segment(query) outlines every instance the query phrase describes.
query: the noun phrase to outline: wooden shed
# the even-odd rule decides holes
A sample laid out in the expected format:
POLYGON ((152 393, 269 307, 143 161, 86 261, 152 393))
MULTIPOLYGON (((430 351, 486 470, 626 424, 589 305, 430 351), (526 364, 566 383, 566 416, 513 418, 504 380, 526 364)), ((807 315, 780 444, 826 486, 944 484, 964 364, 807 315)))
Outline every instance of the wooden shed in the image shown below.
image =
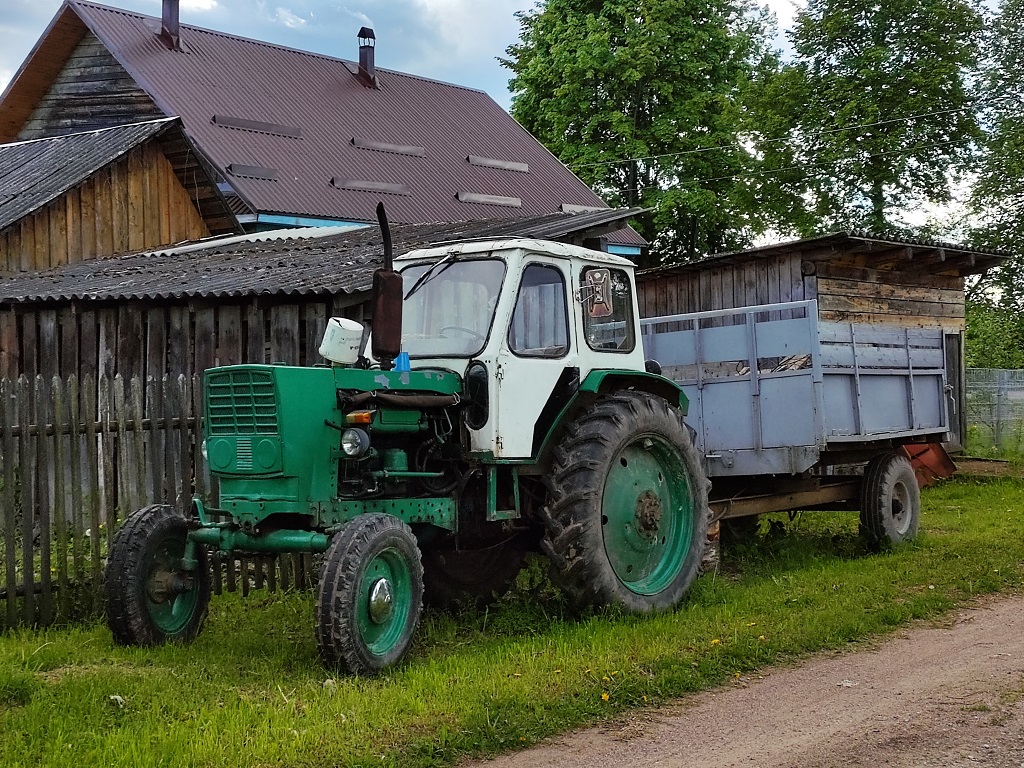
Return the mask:
MULTIPOLYGON (((637 276, 638 300, 641 316, 650 317, 816 299, 819 318, 824 321, 914 327, 942 327, 945 337, 947 380, 963 403, 963 335, 965 328, 965 278, 982 273, 1006 259, 1004 254, 946 243, 896 239, 861 233, 838 233, 720 255, 698 262, 646 270, 637 276)), ((953 442, 957 443, 965 428, 963 408, 957 408, 959 424, 954 423, 953 442)))
POLYGON ((43 270, 90 259, 242 231, 178 119, 160 120, 56 137, 0 145, 0 272, 43 270))

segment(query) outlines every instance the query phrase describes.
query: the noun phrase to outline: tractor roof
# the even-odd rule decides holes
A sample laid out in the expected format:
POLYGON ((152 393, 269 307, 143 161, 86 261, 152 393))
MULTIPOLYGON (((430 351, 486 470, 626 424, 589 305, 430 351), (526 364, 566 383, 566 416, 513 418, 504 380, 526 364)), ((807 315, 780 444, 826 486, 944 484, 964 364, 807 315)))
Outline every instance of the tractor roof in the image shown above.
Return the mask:
POLYGON ((635 264, 626 258, 603 252, 553 241, 521 238, 506 238, 502 239, 471 240, 455 242, 424 249, 414 250, 396 258, 395 262, 432 261, 453 253, 463 256, 487 254, 497 251, 526 250, 559 259, 578 259, 601 264, 633 268, 635 264))

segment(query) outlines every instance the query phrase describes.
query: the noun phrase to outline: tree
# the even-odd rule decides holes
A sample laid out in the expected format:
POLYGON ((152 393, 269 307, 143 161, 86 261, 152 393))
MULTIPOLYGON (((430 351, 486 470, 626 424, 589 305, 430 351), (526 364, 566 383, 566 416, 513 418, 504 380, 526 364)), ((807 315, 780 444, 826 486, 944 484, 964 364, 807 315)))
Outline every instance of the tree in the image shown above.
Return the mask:
POLYGON ((981 119, 987 134, 970 205, 978 223, 973 239, 977 245, 1008 250, 1014 255, 995 274, 991 281, 994 299, 999 305, 1019 311, 1024 309, 1024 208, 1024 125, 1019 117, 1024 100, 1024 74, 1019 63, 1024 53, 1024 0, 1004 0, 993 30, 986 70, 984 107, 981 119))
POLYGON ((802 195, 805 209, 792 222, 806 234, 839 228, 865 228, 878 233, 905 230, 900 214, 924 202, 948 203, 956 173, 964 171, 979 137, 972 78, 976 74, 982 22, 981 13, 966 0, 811 0, 797 16, 793 33, 794 61, 783 68, 770 87, 775 97, 761 100, 771 128, 757 137, 769 167, 790 169, 783 182, 802 195))
POLYGON ((638 205, 654 209, 636 223, 664 261, 687 259, 748 245, 753 234, 763 228, 763 214, 751 203, 744 176, 756 160, 741 143, 742 97, 758 61, 767 57, 764 19, 749 14, 743 0, 546 0, 533 10, 519 13, 520 41, 508 48, 502 63, 512 71, 512 115, 612 205, 638 205))

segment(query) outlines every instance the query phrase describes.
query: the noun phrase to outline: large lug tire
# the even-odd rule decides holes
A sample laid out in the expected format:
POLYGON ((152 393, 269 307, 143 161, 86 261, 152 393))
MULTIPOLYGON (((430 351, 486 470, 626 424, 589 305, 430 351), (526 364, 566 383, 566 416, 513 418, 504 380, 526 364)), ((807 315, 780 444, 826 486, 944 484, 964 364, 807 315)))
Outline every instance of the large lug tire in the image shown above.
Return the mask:
POLYGON ((409 527, 402 521, 390 515, 373 513, 361 515, 350 522, 336 535, 326 555, 321 575, 316 606, 316 637, 321 658, 326 666, 360 676, 370 676, 400 661, 409 649, 421 614, 423 594, 423 571, 417 542, 409 527))
POLYGON ((707 485, 698 454, 677 409, 663 399, 646 393, 627 391, 601 399, 576 419, 555 451, 553 468, 548 478, 548 502, 544 509, 546 532, 540 546, 552 562, 554 576, 578 607, 612 605, 638 614, 674 608, 678 605, 697 575, 707 537, 708 519, 707 485))
POLYGON ((891 453, 874 458, 866 467, 862 486, 861 531, 870 546, 877 549, 896 545, 913 539, 918 532, 920 509, 920 493, 915 472, 909 459, 901 454, 891 453))
POLYGON ((141 509, 129 516, 117 532, 110 547, 104 578, 106 619, 118 645, 154 646, 170 642, 189 642, 198 635, 207 615, 211 591, 211 580, 205 548, 196 545, 196 569, 188 572, 181 566, 188 534, 187 520, 174 508, 166 505, 152 505, 141 509))
POLYGON ((482 608, 504 595, 508 591, 524 564, 525 552, 511 545, 498 545, 480 550, 428 550, 423 553, 425 600, 429 605, 446 609, 468 606, 482 608))

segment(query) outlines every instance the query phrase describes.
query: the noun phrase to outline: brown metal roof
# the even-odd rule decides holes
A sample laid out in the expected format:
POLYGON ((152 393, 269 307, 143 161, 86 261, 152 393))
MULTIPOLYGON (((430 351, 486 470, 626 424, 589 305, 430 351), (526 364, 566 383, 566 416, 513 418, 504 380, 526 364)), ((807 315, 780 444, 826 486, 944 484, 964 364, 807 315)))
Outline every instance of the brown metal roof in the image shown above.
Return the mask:
MULTIPOLYGON (((25 273, 0 279, 0 304, 73 301, 161 300, 191 298, 223 298, 257 295, 278 296, 367 292, 372 284, 372 272, 381 265, 382 243, 376 226, 341 232, 306 229, 215 240, 139 254, 87 261, 38 273, 25 273)), ((576 242, 617 227, 643 209, 609 209, 590 213, 549 215, 515 220, 502 219, 456 223, 399 225, 392 228, 395 253, 450 241, 479 238, 525 237, 576 242)))
MULTIPOLYGON (((60 14, 73 10, 167 115, 180 115, 189 134, 251 209, 265 213, 372 222, 377 201, 383 196, 395 223, 529 217, 557 212, 565 206, 608 207, 484 92, 377 67, 377 88, 364 86, 351 62, 182 24, 182 51, 170 50, 158 37, 159 19, 80 0, 67 0, 60 14)), ((611 238, 617 243, 644 244, 635 232, 626 229, 611 238)), ((356 53, 355 34, 350 49, 356 53)))
POLYGON ((769 257, 797 254, 811 262, 859 255, 869 257, 874 268, 908 268, 909 264, 927 273, 965 275, 979 274, 1003 262, 1009 257, 1008 253, 971 247, 944 242, 877 235, 865 232, 838 232, 821 236, 790 241, 739 251, 720 254, 699 261, 647 269, 638 274, 638 281, 655 280, 669 275, 713 269, 721 265, 741 263, 769 257))

